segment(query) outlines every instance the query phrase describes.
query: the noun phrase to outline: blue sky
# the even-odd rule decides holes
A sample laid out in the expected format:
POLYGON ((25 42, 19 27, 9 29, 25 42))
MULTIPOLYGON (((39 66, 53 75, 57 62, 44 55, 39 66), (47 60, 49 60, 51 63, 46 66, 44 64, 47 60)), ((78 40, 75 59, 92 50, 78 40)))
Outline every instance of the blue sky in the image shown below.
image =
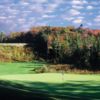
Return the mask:
POLYGON ((83 24, 85 28, 86 27, 97 29, 100 29, 100 0, 0 0, 0 31, 9 32, 7 33, 14 31, 26 31, 30 29, 31 27, 36 26, 43 26, 47 25, 54 26, 68 26, 68 25, 77 27, 81 24, 83 24))

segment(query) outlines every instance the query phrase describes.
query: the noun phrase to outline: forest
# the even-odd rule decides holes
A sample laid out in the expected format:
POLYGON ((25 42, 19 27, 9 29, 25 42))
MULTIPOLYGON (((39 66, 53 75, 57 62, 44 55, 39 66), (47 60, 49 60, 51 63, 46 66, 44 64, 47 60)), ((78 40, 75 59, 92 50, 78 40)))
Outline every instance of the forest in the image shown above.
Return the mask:
MULTIPOLYGON (((24 61, 25 59, 25 58, 29 58, 26 60, 32 60, 34 59, 41 60, 41 59, 50 63, 59 64, 70 64, 75 66, 78 68, 83 69, 96 70, 100 70, 100 30, 94 30, 86 28, 83 28, 81 24, 80 27, 76 28, 74 26, 60 27, 40 26, 42 27, 33 27, 27 32, 12 32, 8 35, 7 35, 3 32, 0 33, 0 42, 1 44, 6 43, 26 43, 26 46, 25 44, 24 49, 15 48, 13 47, 16 51, 23 52, 23 57, 19 55, 19 61, 24 61), (25 54, 27 54, 27 56, 25 57, 25 54)), ((7 49, 7 47, 1 46, 0 48, 7 49)), ((2 56, 4 52, 0 52, 0 56, 2 57, 2 56)), ((9 50, 13 48, 12 47, 10 48, 9 46, 9 50)), ((18 59, 18 54, 17 57, 18 59)), ((13 60, 15 59, 14 57, 13 60)))

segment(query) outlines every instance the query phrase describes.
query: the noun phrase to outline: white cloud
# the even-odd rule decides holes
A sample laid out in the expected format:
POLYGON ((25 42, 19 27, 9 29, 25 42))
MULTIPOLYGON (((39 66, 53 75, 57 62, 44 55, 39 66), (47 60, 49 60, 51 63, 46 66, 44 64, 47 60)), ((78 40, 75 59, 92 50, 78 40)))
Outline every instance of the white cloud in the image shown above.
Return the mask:
POLYGON ((33 6, 34 5, 30 5, 29 9, 33 12, 38 13, 44 13, 45 10, 41 4, 36 4, 33 6))
POLYGON ((48 2, 48 0, 22 0, 20 1, 24 3, 25 2, 34 3, 38 3, 39 4, 48 2))
POLYGON ((26 20, 23 18, 19 18, 18 21, 18 23, 23 24, 21 23, 25 23, 26 20))
POLYGON ((48 24, 45 22, 38 22, 34 25, 37 26, 46 26, 48 24))
POLYGON ((21 12, 23 13, 32 13, 32 11, 28 10, 24 11, 21 12))
POLYGON ((72 22, 78 24, 79 24, 83 22, 83 20, 81 19, 76 19, 72 22))
POLYGON ((0 20, 4 20, 8 18, 4 16, 0 16, 0 20))
POLYGON ((79 0, 73 0, 72 3, 73 4, 78 5, 76 4, 81 4, 83 3, 79 0))
POLYGON ((31 3, 24 1, 20 1, 19 5, 23 6, 27 6, 31 3))
POLYGON ((100 30, 100 23, 94 23, 93 25, 97 27, 99 27, 100 30))
POLYGON ((77 23, 81 23, 83 21, 84 17, 82 16, 76 16, 78 17, 74 16, 66 16, 68 15, 64 16, 66 15, 62 16, 63 20, 71 21, 72 22, 77 23))
POLYGON ((81 16, 76 17, 79 19, 85 19, 83 18, 85 17, 81 16))
POLYGON ((69 14, 73 15, 71 16, 79 15, 81 13, 79 11, 74 9, 70 9, 69 12, 69 14))
POLYGON ((0 0, 0 3, 11 3, 13 1, 11 0, 0 0))
POLYGON ((88 15, 93 15, 93 12, 89 12, 88 15))
POLYGON ((92 26, 92 24, 93 23, 90 22, 86 23, 88 26, 92 26))
POLYGON ((73 23, 78 24, 79 24, 83 23, 84 17, 83 16, 80 16, 76 17, 73 21, 73 23))
POLYGON ((28 31, 30 27, 29 25, 23 25, 18 29, 21 31, 28 31))
POLYGON ((88 5, 87 8, 88 10, 92 10, 94 7, 90 5, 88 5))
POLYGON ((54 2, 54 3, 58 4, 62 4, 66 2, 68 0, 53 0, 54 2))
POLYGON ((6 23, 9 24, 13 24, 13 20, 6 20, 6 23))
POLYGON ((0 5, 0 9, 3 9, 4 7, 4 5, 0 5))
POLYGON ((16 17, 17 16, 11 15, 10 16, 9 14, 8 19, 12 19, 16 17))
POLYGON ((83 4, 88 4, 88 0, 82 0, 83 4))
POLYGON ((98 5, 100 2, 98 1, 99 2, 93 1, 89 2, 93 5, 98 5))
POLYGON ((36 21, 36 18, 32 17, 31 18, 30 16, 29 21, 34 22, 32 21, 36 21))
POLYGON ((51 13, 55 11, 60 5, 66 3, 66 0, 53 0, 53 2, 47 4, 45 10, 44 8, 45 13, 51 13))
POLYGON ((50 13, 54 12, 59 5, 60 4, 53 3, 55 4, 48 4, 45 10, 46 13, 50 13))
POLYGON ((77 9, 83 9, 85 7, 82 6, 72 5, 72 8, 77 9))
POLYGON ((47 0, 32 0, 33 2, 38 3, 45 3, 49 1, 47 0))
POLYGON ((74 5, 80 5, 87 4, 87 1, 85 0, 72 0, 71 4, 74 5))
POLYGON ((100 15, 96 16, 97 17, 93 20, 96 22, 100 22, 100 15))
POLYGON ((7 13, 11 14, 15 14, 15 15, 19 13, 19 10, 10 8, 11 7, 7 7, 7 9, 5 9, 7 13))
MULTIPOLYGON (((13 30, 21 30, 21 28, 23 29, 27 29, 32 26, 40 26, 50 24, 57 25, 59 23, 61 25, 60 21, 61 23, 62 21, 62 25, 65 25, 65 22, 68 21, 68 24, 72 24, 73 23, 75 25, 82 23, 86 23, 86 25, 91 26, 92 26, 90 22, 89 24, 90 20, 93 20, 96 24, 100 23, 100 17, 99 15, 93 19, 93 17, 97 15, 98 14, 100 14, 99 10, 100 10, 99 4, 100 2, 95 2, 100 0, 17 0, 0 0, 0 21, 1 25, 2 23, 6 26, 7 24, 10 28, 10 25, 14 25, 15 22, 16 24, 13 30), (89 17, 90 17, 92 18, 89 19, 89 17), (86 22, 85 20, 87 20, 87 23, 86 22), (87 16, 88 13, 88 17, 87 16), (16 1, 16 4, 15 2, 16 1), (94 11, 95 10, 97 11, 94 11)), ((8 27, 8 31, 10 30, 8 27)))
POLYGON ((68 17, 67 16, 63 18, 64 20, 71 21, 75 18, 74 17, 70 17, 72 16, 68 17))
POLYGON ((53 18, 57 16, 55 15, 48 15, 46 14, 41 17, 46 18, 53 18))

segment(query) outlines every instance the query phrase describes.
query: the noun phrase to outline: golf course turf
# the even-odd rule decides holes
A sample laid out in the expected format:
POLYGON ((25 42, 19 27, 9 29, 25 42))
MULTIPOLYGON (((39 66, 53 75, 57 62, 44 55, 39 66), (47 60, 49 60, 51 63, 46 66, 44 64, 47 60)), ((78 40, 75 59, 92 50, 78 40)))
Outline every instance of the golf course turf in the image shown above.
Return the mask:
POLYGON ((0 75, 8 75, 11 74, 9 75, 13 74, 11 75, 16 74, 27 74, 34 73, 32 70, 37 67, 41 67, 46 64, 43 62, 33 61, 35 62, 23 62, 9 63, 3 63, 5 62, 1 63, 0 64, 0 75))
MULTIPOLYGON (((34 63, 4 63, 0 64, 0 96, 4 98, 3 100, 23 100, 21 99, 28 100, 38 100, 36 99, 43 100, 81 100, 99 100, 100 98, 100 74, 71 74, 63 73, 65 74, 59 73, 43 73, 37 74, 33 72, 33 74, 31 71, 34 67, 34 63)), ((35 66, 36 67, 38 67, 38 65, 35 66)), ((39 66, 42 65, 41 63, 39 66)))

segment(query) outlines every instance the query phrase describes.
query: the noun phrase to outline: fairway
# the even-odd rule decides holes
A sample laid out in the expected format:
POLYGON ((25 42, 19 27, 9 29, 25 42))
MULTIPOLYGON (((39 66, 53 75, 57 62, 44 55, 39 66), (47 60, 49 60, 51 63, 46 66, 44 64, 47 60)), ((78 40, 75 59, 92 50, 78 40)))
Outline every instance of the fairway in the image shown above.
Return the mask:
MULTIPOLYGON (((0 91, 0 94, 3 90, 4 90, 2 86, 3 86, 6 88, 13 88, 16 95, 15 89, 19 93, 21 92, 19 91, 26 91, 30 92, 32 96, 35 94, 39 97, 42 98, 41 94, 39 96, 38 93, 39 93, 45 94, 45 98, 46 97, 50 96, 48 97, 52 98, 47 100, 69 100, 73 99, 80 100, 99 100, 100 98, 100 74, 71 74, 63 73, 65 74, 59 73, 45 73, 35 74, 33 71, 33 73, 29 70, 31 70, 35 67, 43 66, 45 64, 41 63, 38 63, 38 65, 36 65, 37 63, 5 63, 0 64, 0 88, 2 91, 0 91)), ((21 94, 23 94, 22 92, 21 94)))
MULTIPOLYGON (((66 74, 62 75, 61 73, 51 73, 53 74, 47 73, 43 73, 45 74, 28 74, 20 75, 22 74, 16 75, 1 75, 0 78, 1 81, 0 82, 3 86, 4 85, 8 86, 19 89, 26 90, 30 91, 34 93, 35 92, 41 92, 45 94, 49 94, 51 97, 58 98, 57 100, 63 100, 65 97, 65 100, 68 98, 81 99, 84 98, 86 100, 93 100, 100 99, 100 81, 100 75, 84 75, 66 74)), ((52 100, 54 100, 53 98, 52 100)), ((69 100, 71 99, 67 99, 69 100)))
POLYGON ((0 63, 0 75, 8 75, 11 74, 9 75, 14 74, 27 74, 34 73, 32 70, 37 67, 41 67, 45 65, 45 63, 43 62, 35 61, 33 62, 22 62, 18 63, 20 62, 12 63, 0 63))
POLYGON ((90 75, 85 75, 73 74, 69 74, 55 73, 42 73, 44 74, 40 73, 42 74, 27 74, 21 75, 23 74, 11 75, 2 75, 1 74, 0 79, 9 80, 13 80, 11 81, 15 80, 26 81, 38 82, 53 83, 59 83, 57 84, 66 82, 71 81, 83 81, 81 82, 88 81, 93 81, 100 82, 100 75, 92 75, 94 74, 90 75))

